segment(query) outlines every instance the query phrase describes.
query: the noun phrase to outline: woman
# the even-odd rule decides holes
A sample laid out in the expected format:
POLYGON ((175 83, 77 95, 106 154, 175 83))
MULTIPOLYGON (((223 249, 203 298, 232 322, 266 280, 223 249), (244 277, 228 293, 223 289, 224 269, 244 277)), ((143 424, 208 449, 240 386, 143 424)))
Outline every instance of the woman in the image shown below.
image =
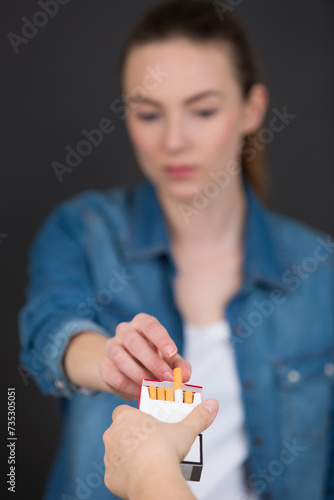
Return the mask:
POLYGON ((259 76, 249 45, 241 27, 226 11, 222 20, 215 5, 202 0, 173 1, 152 8, 132 31, 121 57, 120 84, 124 95, 126 123, 136 158, 146 179, 136 187, 84 193, 61 205, 47 220, 32 249, 29 300, 21 315, 22 362, 30 368, 43 392, 60 395, 64 422, 59 451, 45 498, 111 498, 103 483, 103 432, 108 428, 112 411, 127 398, 136 407, 141 379, 146 377, 170 380, 173 366, 182 366, 185 381, 190 380, 205 387, 206 397, 215 397, 221 406, 217 418, 204 435, 204 467, 200 483, 188 483, 198 499, 230 499, 260 498, 318 500, 333 497, 333 418, 334 343, 333 332, 333 243, 325 236, 267 210, 259 199, 265 199, 265 174, 254 136, 263 122, 269 95, 259 76))

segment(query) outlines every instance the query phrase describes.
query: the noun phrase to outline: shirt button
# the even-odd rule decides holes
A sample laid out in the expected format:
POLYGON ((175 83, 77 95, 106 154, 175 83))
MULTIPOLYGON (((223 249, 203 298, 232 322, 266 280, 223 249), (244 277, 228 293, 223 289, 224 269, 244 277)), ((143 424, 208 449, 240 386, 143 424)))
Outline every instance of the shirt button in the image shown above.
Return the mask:
POLYGON ((326 363, 324 367, 324 371, 327 376, 333 376, 334 374, 334 363, 328 362, 330 363, 326 363))
POLYGON ((253 389, 253 382, 250 380, 245 380, 242 385, 245 390, 249 390, 253 389))
POLYGON ((296 383, 300 380, 301 376, 299 371, 295 370, 290 370, 287 375, 287 378, 290 383, 296 383))
POLYGON ((272 498, 272 494, 269 492, 268 492, 264 494, 263 497, 264 499, 269 500, 272 498))
POLYGON ((256 446, 261 446, 263 443, 263 439, 259 436, 255 437, 253 440, 253 444, 256 446))
POLYGON ((55 386, 60 389, 64 389, 65 385, 64 382, 60 381, 62 380, 58 380, 56 381, 55 382, 55 386))

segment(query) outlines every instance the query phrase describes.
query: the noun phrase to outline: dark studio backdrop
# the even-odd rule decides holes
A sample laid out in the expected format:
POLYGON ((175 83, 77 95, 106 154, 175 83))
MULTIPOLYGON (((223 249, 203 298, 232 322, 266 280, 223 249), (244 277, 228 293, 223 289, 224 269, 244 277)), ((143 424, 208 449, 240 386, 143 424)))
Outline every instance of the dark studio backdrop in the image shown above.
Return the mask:
MULTIPOLYGON (((146 8, 160 2, 156 0, 59 0, 59 10, 51 15, 35 15, 43 10, 36 0, 0 0, 1 33, 1 158, 0 237, 2 353, 2 401, 7 408, 7 387, 16 387, 16 419, 17 430, 16 463, 16 499, 40 499, 55 448, 60 427, 55 401, 52 397, 42 396, 34 383, 19 366, 18 351, 17 315, 24 302, 24 289, 26 282, 27 250, 40 224, 56 204, 85 189, 110 187, 136 182, 140 177, 133 158, 121 115, 111 110, 111 105, 119 98, 116 81, 116 64, 121 45, 133 23, 146 8), (65 164, 66 146, 75 147, 84 137, 81 131, 95 129, 103 118, 111 119, 116 129, 104 134, 102 143, 91 151, 71 173, 65 173, 60 183, 51 165, 55 161, 65 164), (14 36, 10 42, 8 33, 22 36, 23 17, 39 25, 36 31, 31 25, 24 43, 14 36)), ((269 142, 266 149, 272 181, 272 207, 282 213, 296 218, 312 226, 334 234, 334 174, 333 163, 334 67, 334 4, 332 0, 225 0, 226 4, 245 22, 264 65, 267 83, 272 94, 265 127, 270 128, 270 120, 277 111, 295 115, 281 132, 262 136, 269 142)), ((6 462, 2 468, 1 482, 5 492, 8 467, 6 462)), ((1 425, 3 450, 6 442, 6 422, 1 425)))

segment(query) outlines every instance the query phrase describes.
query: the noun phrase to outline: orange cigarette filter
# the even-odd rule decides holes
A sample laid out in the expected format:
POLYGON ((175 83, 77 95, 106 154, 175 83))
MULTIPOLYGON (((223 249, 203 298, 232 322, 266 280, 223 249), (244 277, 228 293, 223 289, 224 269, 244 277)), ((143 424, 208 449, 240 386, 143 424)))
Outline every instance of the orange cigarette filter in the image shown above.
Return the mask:
POLYGON ((173 372, 174 384, 174 390, 181 389, 182 391, 182 369, 178 367, 179 368, 174 368, 173 372))
POLYGON ((149 397, 152 399, 156 400, 157 398, 157 388, 154 386, 149 386, 149 397))
POLYGON ((184 396, 184 403, 191 404, 192 404, 193 400, 193 395, 192 391, 187 391, 189 390, 185 391, 184 396))
POLYGON ((158 387, 157 390, 157 399, 160 400, 164 400, 166 399, 165 395, 165 391, 164 387, 158 387))
POLYGON ((166 388, 166 401, 174 401, 174 390, 171 388, 166 388))

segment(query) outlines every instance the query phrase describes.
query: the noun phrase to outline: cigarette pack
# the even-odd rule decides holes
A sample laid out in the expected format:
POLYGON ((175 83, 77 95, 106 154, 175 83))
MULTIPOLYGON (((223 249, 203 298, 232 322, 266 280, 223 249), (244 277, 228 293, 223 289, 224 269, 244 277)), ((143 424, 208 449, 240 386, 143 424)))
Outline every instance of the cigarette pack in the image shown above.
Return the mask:
MULTIPOLYGON (((175 382, 153 380, 149 379, 143 379, 139 399, 139 409, 153 416, 162 422, 175 423, 181 421, 190 413, 192 409, 202 402, 203 398, 203 387, 186 384, 182 384, 182 389, 175 390, 175 382), (159 388, 163 388, 166 395, 173 392, 172 400, 163 400, 152 397, 151 389, 155 387, 158 395, 159 388), (193 402, 183 402, 188 400, 193 402)), ((202 439, 201 433, 194 442, 188 454, 180 465, 184 478, 189 481, 200 481, 203 464, 202 439)))

